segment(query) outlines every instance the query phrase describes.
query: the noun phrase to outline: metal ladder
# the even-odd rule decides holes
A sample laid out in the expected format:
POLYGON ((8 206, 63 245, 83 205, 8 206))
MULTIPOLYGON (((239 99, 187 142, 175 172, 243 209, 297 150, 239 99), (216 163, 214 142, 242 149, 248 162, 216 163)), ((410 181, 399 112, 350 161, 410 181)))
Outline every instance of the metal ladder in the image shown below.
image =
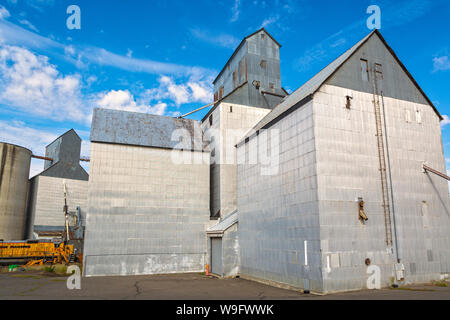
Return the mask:
POLYGON ((386 162, 384 142, 383 135, 383 127, 381 110, 380 105, 380 98, 378 85, 377 72, 374 64, 373 71, 373 77, 374 79, 373 84, 374 94, 373 92, 374 100, 373 100, 376 125, 376 133, 378 149, 379 161, 379 169, 381 178, 382 200, 382 205, 384 213, 385 224, 385 228, 386 244, 389 246, 393 244, 392 225, 390 211, 389 191, 388 187, 387 176, 386 162))

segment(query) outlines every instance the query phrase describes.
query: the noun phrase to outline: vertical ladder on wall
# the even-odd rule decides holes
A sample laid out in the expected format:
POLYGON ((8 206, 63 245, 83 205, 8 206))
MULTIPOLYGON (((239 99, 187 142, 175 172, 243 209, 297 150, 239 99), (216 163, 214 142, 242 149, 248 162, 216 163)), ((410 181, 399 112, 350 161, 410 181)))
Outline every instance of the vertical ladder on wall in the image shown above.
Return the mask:
POLYGON ((382 200, 382 204, 384 212, 385 226, 386 244, 389 246, 393 244, 392 225, 391 220, 390 209, 389 192, 387 178, 386 159, 385 154, 383 134, 383 127, 381 110, 380 105, 380 98, 378 85, 377 72, 374 65, 373 72, 373 76, 374 80, 373 84, 374 94, 373 93, 374 98, 373 102, 374 106, 374 110, 376 123, 376 133, 378 149, 379 161, 379 169, 381 178, 382 200))

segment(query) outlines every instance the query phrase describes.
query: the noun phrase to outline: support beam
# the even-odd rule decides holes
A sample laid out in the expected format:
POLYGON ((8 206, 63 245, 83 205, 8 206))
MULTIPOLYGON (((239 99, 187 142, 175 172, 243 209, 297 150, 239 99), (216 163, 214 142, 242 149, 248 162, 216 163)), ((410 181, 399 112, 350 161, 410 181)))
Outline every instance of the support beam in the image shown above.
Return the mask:
POLYGON ((43 160, 48 161, 53 161, 53 158, 44 157, 42 156, 32 155, 32 158, 43 160))
POLYGON ((215 104, 215 102, 211 102, 213 103, 210 103, 206 105, 192 111, 188 113, 178 117, 179 119, 184 118, 187 116, 202 110, 215 104))
POLYGON ((445 174, 442 173, 429 167, 424 164, 423 167, 423 168, 425 171, 426 172, 430 172, 449 181, 450 181, 450 177, 445 174))

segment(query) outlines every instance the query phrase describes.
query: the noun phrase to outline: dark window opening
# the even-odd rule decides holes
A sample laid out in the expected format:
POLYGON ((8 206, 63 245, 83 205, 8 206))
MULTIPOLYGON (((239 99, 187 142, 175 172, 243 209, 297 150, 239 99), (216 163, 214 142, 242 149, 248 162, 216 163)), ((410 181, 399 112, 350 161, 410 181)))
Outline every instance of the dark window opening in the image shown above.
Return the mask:
POLYGON ((375 63, 375 71, 376 75, 380 77, 380 79, 383 79, 383 68, 381 64, 377 63, 375 63))
POLYGON ((353 99, 352 97, 347 95, 346 98, 346 107, 347 109, 351 109, 351 100, 353 99))
POLYGON ((364 59, 361 59, 361 70, 362 80, 365 81, 369 81, 369 69, 368 60, 364 59))
POLYGON ((213 115, 210 115, 209 119, 209 123, 211 127, 213 123, 213 115))
POLYGON ((261 60, 260 64, 261 68, 266 69, 267 65, 267 61, 265 60, 261 60))

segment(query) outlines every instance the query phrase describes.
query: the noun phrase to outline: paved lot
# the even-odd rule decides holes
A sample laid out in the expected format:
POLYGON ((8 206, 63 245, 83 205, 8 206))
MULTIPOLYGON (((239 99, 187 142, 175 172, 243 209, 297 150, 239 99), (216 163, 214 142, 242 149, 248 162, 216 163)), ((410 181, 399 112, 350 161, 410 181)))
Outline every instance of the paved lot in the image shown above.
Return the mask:
POLYGON ((276 288, 244 279, 218 279, 196 274, 122 277, 108 277, 82 278, 82 290, 68 290, 66 286, 66 278, 46 274, 45 273, 6 273, 0 274, 0 300, 15 299, 118 299, 125 300, 129 299, 186 300, 205 300, 212 299, 235 300, 267 300, 336 299, 352 300, 361 299, 379 300, 410 299, 430 300, 428 299, 450 300, 450 287, 426 286, 397 289, 387 289, 376 291, 363 291, 323 296, 307 295, 298 292, 276 288))

